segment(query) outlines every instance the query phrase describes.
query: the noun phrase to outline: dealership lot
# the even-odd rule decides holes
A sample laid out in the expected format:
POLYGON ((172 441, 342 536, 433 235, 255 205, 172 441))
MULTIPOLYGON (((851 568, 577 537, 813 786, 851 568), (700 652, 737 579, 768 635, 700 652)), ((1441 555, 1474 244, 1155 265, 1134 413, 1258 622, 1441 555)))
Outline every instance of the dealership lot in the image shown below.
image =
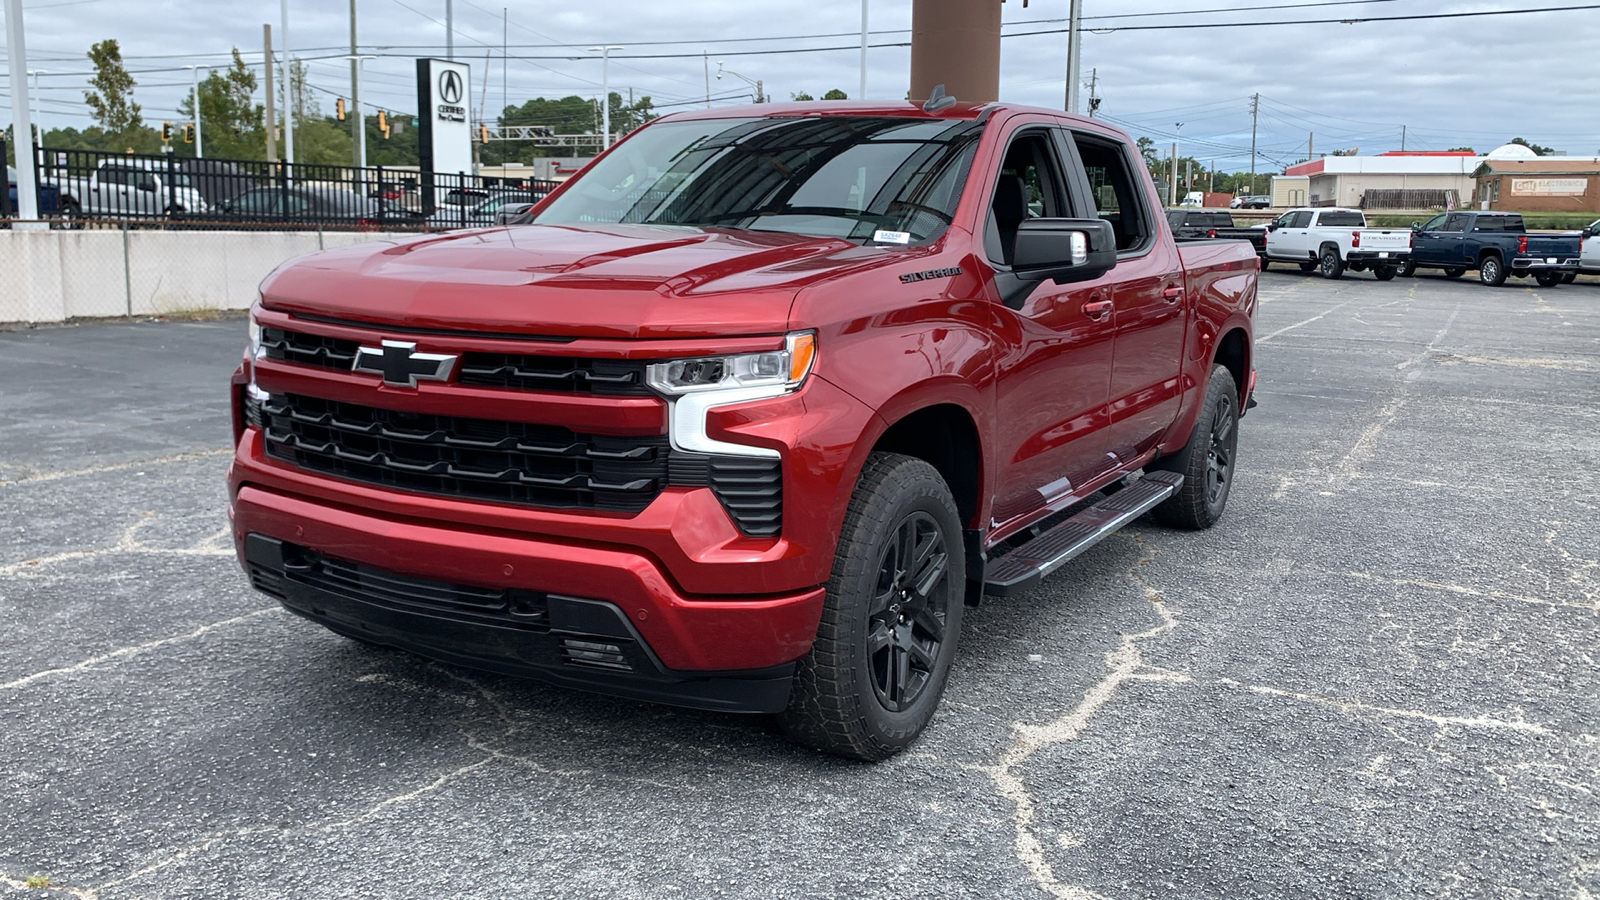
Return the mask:
POLYGON ((979 897, 1588 896, 1600 894, 1600 673, 1595 650, 1600 631, 1600 285, 1486 287, 1429 276, 1380 284, 1363 274, 1332 282, 1275 269, 1261 276, 1259 407, 1243 421, 1240 479, 1223 524, 1206 534, 1171 532, 1144 521, 1092 550, 1034 592, 971 610, 945 705, 911 753, 874 766, 802 752, 754 720, 635 704, 459 670, 347 641, 288 614, 244 585, 225 529, 226 381, 244 340, 244 322, 101 324, 0 334, 0 798, 0 896, 50 896, 23 884, 46 876, 60 896, 99 897, 979 897))

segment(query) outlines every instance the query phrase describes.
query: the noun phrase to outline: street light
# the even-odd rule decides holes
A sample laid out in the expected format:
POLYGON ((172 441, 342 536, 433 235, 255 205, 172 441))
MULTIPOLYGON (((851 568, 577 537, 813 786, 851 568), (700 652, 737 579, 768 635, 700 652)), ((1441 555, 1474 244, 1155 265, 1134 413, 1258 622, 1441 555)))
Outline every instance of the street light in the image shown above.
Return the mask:
MULTIPOLYGON (((23 9, 21 0, 5 0, 5 16, 8 63, 8 73, 12 90, 11 115, 14 135, 22 139, 32 134, 28 96, 25 38, 23 24, 23 9)), ((37 156, 29 140, 27 153, 20 146, 15 154, 18 183, 18 204, 14 212, 20 220, 36 220, 38 216, 38 195, 36 173, 37 156)), ((19 221, 12 226, 17 230, 30 230, 45 227, 46 223, 19 221)))
MULTIPOLYGON (((359 100, 355 100, 352 111, 358 120, 357 132, 358 136, 359 160, 358 164, 364 178, 364 171, 367 165, 366 142, 366 132, 364 118, 360 110, 359 100)), ((355 86, 355 96, 359 98, 361 91, 361 77, 364 71, 364 61, 379 58, 373 55, 352 55, 340 57, 350 60, 356 64, 357 76, 355 86)))
POLYGON ((739 79, 756 88, 755 103, 760 104, 766 102, 762 81, 758 79, 751 79, 732 70, 726 70, 724 61, 719 61, 719 67, 717 75, 718 80, 721 80, 724 74, 730 75, 739 79))
POLYGON ((1175 124, 1177 135, 1174 142, 1174 147, 1171 176, 1169 187, 1169 206, 1176 206, 1176 193, 1178 174, 1179 153, 1181 145, 1181 130, 1184 123, 1180 122, 1175 124))
POLYGON ((624 49, 622 46, 607 45, 588 48, 589 52, 601 52, 603 61, 602 80, 602 113, 603 121, 602 150, 609 148, 611 138, 609 92, 608 72, 610 51, 624 49))
POLYGON ((40 74, 46 74, 48 70, 28 70, 27 74, 33 77, 34 83, 33 106, 33 126, 38 130, 38 143, 43 144, 43 130, 41 107, 41 90, 39 80, 40 74))
POLYGON ((198 92, 199 84, 198 73, 203 68, 209 69, 209 66, 193 65, 186 65, 182 67, 192 70, 193 87, 192 91, 193 117, 195 132, 195 148, 196 158, 203 158, 203 142, 201 124, 201 116, 200 101, 198 92))
MULTIPOLYGON (((289 47, 288 10, 288 0, 280 0, 281 24, 280 36, 282 47, 282 81, 285 101, 283 114, 285 141, 285 158, 288 163, 294 163, 294 131, 295 89, 289 47)), ((271 123, 267 123, 270 134, 271 123)))

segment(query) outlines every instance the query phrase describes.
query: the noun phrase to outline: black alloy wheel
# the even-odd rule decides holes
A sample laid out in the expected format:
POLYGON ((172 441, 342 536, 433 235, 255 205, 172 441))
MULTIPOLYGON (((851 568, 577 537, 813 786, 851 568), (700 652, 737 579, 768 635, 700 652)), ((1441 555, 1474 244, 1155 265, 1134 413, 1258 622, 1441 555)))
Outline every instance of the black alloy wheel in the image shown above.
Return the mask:
POLYGON ((1204 404, 1186 445, 1179 453, 1156 460, 1147 469, 1177 472, 1185 477, 1177 492, 1152 510, 1158 521, 1167 526, 1192 530, 1204 530, 1215 524, 1224 512, 1234 479, 1237 455, 1240 392, 1231 373, 1224 365, 1214 364, 1209 378, 1204 404))
POLYGON ((1340 257, 1338 250, 1332 247, 1328 247, 1323 252, 1320 259, 1320 274, 1326 279, 1332 280, 1339 279, 1344 274, 1345 266, 1340 257))
POLYGON ((877 590, 870 603, 866 652, 874 694, 886 710, 903 713, 921 697, 934 675, 944 634, 949 590, 942 589, 949 573, 949 556, 940 527, 927 512, 917 510, 901 520, 878 565, 877 590))
POLYGON ((1237 406, 1231 394, 1223 394, 1214 406, 1209 441, 1209 448, 1206 459, 1205 494, 1208 505, 1215 507, 1222 507, 1231 488, 1238 438, 1238 423, 1237 406))

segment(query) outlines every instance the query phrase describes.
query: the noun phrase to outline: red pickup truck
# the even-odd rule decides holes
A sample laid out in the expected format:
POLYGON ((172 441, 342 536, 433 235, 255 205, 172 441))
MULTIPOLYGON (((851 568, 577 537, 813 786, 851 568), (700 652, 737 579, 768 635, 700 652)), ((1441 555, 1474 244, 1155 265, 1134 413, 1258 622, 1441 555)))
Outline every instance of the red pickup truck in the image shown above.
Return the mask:
POLYGON ((1139 155, 1125 135, 1095 120, 1003 104, 925 108, 914 104, 813 103, 672 114, 643 127, 550 195, 529 224, 332 250, 284 265, 263 283, 233 391, 236 450, 228 475, 230 514, 240 560, 256 588, 337 633, 466 666, 538 677, 573 687, 706 709, 778 714, 796 740, 841 755, 877 760, 907 747, 933 715, 955 653, 964 605, 1026 589, 1107 534, 1148 511, 1174 527, 1207 528, 1221 516, 1234 475, 1238 418, 1251 403, 1257 256, 1245 242, 1176 245, 1139 155))

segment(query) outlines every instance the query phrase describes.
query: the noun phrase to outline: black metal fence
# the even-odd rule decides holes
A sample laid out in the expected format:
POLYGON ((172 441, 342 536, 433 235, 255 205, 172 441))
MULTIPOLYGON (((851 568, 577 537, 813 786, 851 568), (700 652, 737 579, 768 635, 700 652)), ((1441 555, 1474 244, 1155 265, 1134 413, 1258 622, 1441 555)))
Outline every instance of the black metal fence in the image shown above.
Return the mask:
POLYGON ((1460 204, 1460 199, 1457 191, 1453 189, 1369 189, 1364 192, 1359 208, 1370 210, 1412 210, 1457 208, 1460 204))
POLYGON ((469 175, 421 172, 414 168, 344 166, 183 157, 34 147, 38 167, 40 215, 64 227, 114 227, 404 230, 431 231, 502 224, 553 190, 555 182, 488 178, 469 175))

